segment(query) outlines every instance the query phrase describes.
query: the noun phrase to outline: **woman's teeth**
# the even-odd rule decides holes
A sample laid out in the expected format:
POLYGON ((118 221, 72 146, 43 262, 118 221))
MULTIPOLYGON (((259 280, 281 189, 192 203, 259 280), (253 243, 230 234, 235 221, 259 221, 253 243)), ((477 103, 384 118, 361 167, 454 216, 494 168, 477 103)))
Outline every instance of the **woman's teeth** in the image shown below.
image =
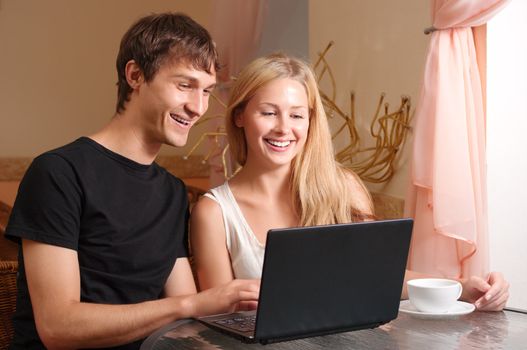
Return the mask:
POLYGON ((266 141, 270 144, 277 147, 286 147, 292 142, 290 141, 279 141, 271 140, 267 139, 266 141))

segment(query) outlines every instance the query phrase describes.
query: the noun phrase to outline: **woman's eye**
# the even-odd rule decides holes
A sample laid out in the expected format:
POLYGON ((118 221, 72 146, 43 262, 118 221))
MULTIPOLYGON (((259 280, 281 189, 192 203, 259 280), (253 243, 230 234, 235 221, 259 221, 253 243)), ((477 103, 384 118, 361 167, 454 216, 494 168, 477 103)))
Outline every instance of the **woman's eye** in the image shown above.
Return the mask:
POLYGON ((292 118, 297 119, 303 119, 304 117, 303 115, 299 114, 294 114, 293 113, 292 118))
POLYGON ((262 115, 267 116, 273 116, 277 114, 274 112, 264 111, 263 110, 262 115))

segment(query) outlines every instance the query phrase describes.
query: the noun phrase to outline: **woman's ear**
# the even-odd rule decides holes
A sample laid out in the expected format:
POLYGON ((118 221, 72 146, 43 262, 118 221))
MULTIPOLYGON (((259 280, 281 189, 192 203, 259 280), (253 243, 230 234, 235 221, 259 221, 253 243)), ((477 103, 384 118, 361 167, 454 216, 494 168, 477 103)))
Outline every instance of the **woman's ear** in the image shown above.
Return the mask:
POLYGON ((234 121, 236 126, 240 128, 243 128, 243 109, 236 108, 234 115, 234 121))
POLYGON ((138 88, 144 81, 144 78, 143 73, 141 69, 134 60, 129 60, 131 61, 128 61, 125 67, 125 74, 127 82, 132 89, 134 90, 138 88))

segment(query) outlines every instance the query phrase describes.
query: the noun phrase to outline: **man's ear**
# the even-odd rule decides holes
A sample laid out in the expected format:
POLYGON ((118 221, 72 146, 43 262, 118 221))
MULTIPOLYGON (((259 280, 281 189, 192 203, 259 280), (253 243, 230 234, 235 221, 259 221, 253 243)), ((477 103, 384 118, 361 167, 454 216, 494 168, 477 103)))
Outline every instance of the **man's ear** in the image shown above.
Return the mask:
POLYGON ((143 73, 141 69, 134 60, 129 60, 131 61, 128 61, 125 67, 125 74, 127 82, 131 88, 135 90, 136 89, 144 82, 144 77, 143 73))

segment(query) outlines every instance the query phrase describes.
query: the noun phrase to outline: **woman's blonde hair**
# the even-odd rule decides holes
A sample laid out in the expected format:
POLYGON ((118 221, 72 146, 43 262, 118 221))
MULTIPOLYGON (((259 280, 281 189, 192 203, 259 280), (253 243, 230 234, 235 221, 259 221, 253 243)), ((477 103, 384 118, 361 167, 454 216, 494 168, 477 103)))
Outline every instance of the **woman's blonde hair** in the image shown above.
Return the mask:
POLYGON ((314 74, 306 63, 298 59, 280 53, 276 53, 255 60, 245 67, 234 82, 226 114, 226 127, 231 155, 236 162, 241 166, 245 165, 247 154, 247 145, 243 128, 237 127, 235 123, 235 117, 243 111, 248 102, 255 94, 258 89, 273 80, 287 78, 300 82, 305 88, 307 94, 309 111, 309 130, 303 150, 293 161, 291 179, 293 202, 299 216, 302 225, 316 225, 359 221, 371 216, 360 212, 354 196, 351 176, 363 186, 363 191, 368 192, 356 174, 342 166, 335 161, 332 140, 328 122, 320 96, 314 74))

